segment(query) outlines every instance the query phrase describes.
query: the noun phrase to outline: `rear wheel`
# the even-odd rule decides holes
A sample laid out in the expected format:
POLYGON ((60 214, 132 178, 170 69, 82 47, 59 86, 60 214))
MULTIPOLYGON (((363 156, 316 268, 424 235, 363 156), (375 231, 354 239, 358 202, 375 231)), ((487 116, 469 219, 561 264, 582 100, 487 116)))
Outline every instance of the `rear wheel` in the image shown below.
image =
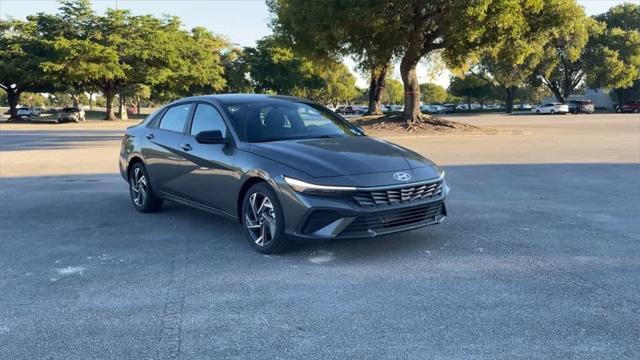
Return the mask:
POLYGON ((248 190, 243 201, 242 219, 242 223, 251 246, 258 251, 265 254, 277 253, 286 250, 289 245, 290 240, 286 237, 284 230, 284 218, 281 206, 274 191, 265 183, 257 183, 248 190))
POLYGON ((540 110, 536 110, 536 114, 539 115, 541 114, 540 110))
POLYGON ((640 111, 640 109, 637 108, 632 111, 635 113, 639 113, 640 111))
POLYGON ((550 112, 551 115, 554 115, 555 113, 554 109, 553 111, 552 109, 550 112))
POLYGON ((144 213, 155 212, 161 209, 163 200, 155 195, 151 187, 148 175, 144 166, 141 162, 138 162, 132 166, 129 172, 129 176, 130 194, 133 205, 139 211, 144 213))

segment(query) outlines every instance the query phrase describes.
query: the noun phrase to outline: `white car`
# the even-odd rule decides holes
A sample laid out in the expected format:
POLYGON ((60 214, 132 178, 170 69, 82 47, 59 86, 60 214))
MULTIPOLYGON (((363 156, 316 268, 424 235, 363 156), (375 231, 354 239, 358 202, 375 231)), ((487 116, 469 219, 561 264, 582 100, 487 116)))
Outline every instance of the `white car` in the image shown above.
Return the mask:
POLYGON ((569 108, 567 104, 555 103, 547 103, 533 107, 531 111, 537 114, 566 114, 569 112, 569 108))
POLYGON ((445 113, 445 109, 443 106, 439 105, 424 105, 422 106, 421 107, 421 111, 431 113, 440 114, 445 113))
POLYGON ((17 109, 17 113, 16 114, 19 118, 23 119, 27 119, 33 117, 37 117, 41 115, 41 110, 38 108, 33 108, 23 107, 17 109))
POLYGON ((393 112, 400 112, 404 111, 404 106, 400 105, 388 105, 387 107, 388 111, 393 112))

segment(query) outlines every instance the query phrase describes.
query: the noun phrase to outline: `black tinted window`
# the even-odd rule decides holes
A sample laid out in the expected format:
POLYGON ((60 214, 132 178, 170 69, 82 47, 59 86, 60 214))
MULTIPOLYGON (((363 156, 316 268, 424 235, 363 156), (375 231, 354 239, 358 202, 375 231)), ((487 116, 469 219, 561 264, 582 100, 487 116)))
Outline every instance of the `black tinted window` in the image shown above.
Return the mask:
POLYGON ((212 131, 217 130, 221 131, 224 136, 227 129, 222 118, 220 114, 213 106, 204 104, 198 104, 194 115, 190 131, 191 135, 196 135, 203 131, 212 131))
POLYGON ((191 104, 182 104, 170 108, 166 111, 160 122, 159 128, 161 129, 173 131, 178 132, 182 132, 184 128, 186 121, 191 109, 191 104))

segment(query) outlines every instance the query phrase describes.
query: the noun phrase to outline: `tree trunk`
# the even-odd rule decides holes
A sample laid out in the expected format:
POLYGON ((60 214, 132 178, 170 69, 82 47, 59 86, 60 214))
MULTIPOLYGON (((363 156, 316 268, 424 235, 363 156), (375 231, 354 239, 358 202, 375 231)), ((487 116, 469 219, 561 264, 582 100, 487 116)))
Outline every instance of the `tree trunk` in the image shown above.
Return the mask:
POLYGON ((404 108, 403 119, 410 128, 421 120, 422 116, 420 109, 420 90, 416 72, 416 68, 420 57, 418 53, 410 48, 406 52, 401 61, 400 68, 401 75, 404 86, 404 108))
POLYGON ((506 89, 506 96, 505 107, 506 113, 510 113, 509 114, 513 112, 514 98, 514 87, 510 87, 506 89))
POLYGON ((115 91, 113 89, 109 88, 105 88, 103 92, 104 92, 106 103, 106 113, 105 120, 117 120, 117 118, 114 111, 113 104, 114 99, 115 95, 115 91))
POLYGON ((118 114, 121 120, 128 120, 128 113, 127 113, 125 97, 121 94, 120 93, 119 100, 119 112, 118 114))
POLYGON ((93 93, 89 93, 89 109, 92 110, 93 110, 93 95, 94 95, 93 93))
POLYGON ((6 91, 7 95, 7 99, 9 104, 10 110, 10 115, 9 119, 14 120, 18 119, 17 112, 17 108, 19 101, 21 91, 16 91, 8 90, 6 91))
POLYGON ((137 107, 136 112, 137 113, 135 114, 140 115, 141 111, 141 100, 139 97, 137 100, 136 109, 137 107))
POLYGON ((72 106, 77 108, 78 106, 79 108, 79 96, 77 94, 73 94, 71 95, 72 99, 72 106))
POLYGON ((383 114, 381 107, 381 100, 382 94, 384 90, 386 81, 386 75, 388 68, 388 64, 380 67, 372 67, 371 72, 371 79, 369 88, 368 101, 368 108, 367 115, 378 115, 383 114))

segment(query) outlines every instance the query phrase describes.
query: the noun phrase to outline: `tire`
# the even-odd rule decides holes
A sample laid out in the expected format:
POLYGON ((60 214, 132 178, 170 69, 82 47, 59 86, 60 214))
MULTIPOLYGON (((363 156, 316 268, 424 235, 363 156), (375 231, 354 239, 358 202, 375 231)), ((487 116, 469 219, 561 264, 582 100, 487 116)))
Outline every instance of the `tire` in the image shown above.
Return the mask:
POLYGON ((151 187, 148 174, 142 162, 136 162, 131 168, 129 172, 129 186, 132 203, 137 210, 143 213, 147 213, 156 212, 160 210, 164 201, 155 195, 151 187))
POLYGON ((550 115, 555 115, 555 111, 553 110, 551 110, 550 113, 550 115))
POLYGON ((536 114, 538 115, 542 115, 541 114, 540 110, 536 110, 536 114))
POLYGON ((264 254, 271 254, 285 251, 290 246, 290 242, 285 233, 285 223, 282 208, 276 194, 268 184, 262 182, 254 185, 247 191, 243 200, 242 213, 242 223, 247 239, 253 248, 257 251, 264 254))
POLYGON ((637 109, 637 108, 632 111, 635 113, 639 113, 640 111, 640 109, 637 109))

